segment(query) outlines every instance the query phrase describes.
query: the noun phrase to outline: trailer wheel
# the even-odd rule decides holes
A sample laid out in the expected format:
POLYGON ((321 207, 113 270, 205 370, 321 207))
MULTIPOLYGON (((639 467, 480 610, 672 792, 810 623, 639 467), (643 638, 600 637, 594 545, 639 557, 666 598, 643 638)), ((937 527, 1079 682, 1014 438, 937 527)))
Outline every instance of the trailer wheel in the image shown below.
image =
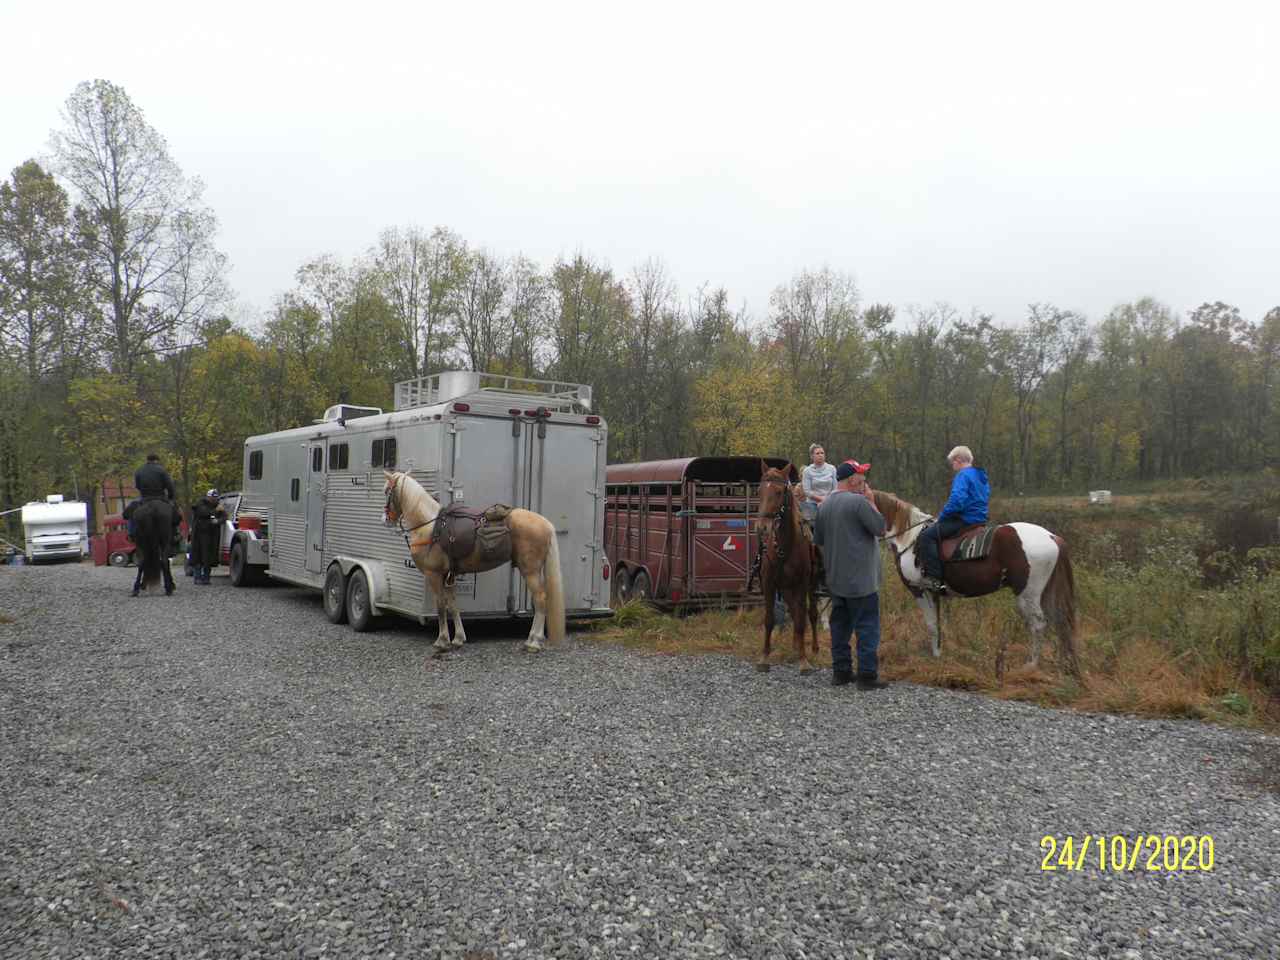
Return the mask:
POLYGON ((332 623, 341 624, 347 620, 346 594, 348 586, 347 578, 343 575, 340 564, 334 563, 329 568, 326 574, 323 591, 324 609, 326 616, 332 623))
POLYGON ((229 571, 231 583, 237 587, 251 586, 260 582, 260 573, 257 569, 247 562, 247 551, 243 541, 238 540, 232 544, 229 561, 229 571))
POLYGON ((623 604, 625 600, 626 573, 625 569, 615 568, 610 583, 610 606, 616 608, 623 604))
POLYGON ((649 577, 646 571, 642 570, 637 571, 631 583, 630 598, 644 602, 652 599, 652 589, 649 577))
POLYGON ((131 561, 131 556, 129 552, 125 551, 114 551, 109 556, 108 561, 111 566, 120 567, 128 566, 131 561))
POLYGON ((349 625, 357 632, 364 632, 372 629, 373 621, 367 579, 362 570, 355 570, 349 578, 346 594, 346 606, 349 625))

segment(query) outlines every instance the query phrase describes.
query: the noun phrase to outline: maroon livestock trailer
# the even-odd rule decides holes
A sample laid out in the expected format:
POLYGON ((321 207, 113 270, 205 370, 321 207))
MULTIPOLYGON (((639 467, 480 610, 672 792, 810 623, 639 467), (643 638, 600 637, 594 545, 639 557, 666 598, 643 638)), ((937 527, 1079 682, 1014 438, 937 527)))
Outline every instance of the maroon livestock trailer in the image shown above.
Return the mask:
MULTIPOLYGON (((758 544, 754 529, 758 509, 762 457, 698 457, 607 466, 605 544, 612 571, 613 600, 646 599, 665 606, 687 608, 730 603, 761 602, 758 583, 750 594, 747 587, 758 544)), ((786 459, 762 458, 771 468, 788 466, 786 459)), ((794 465, 790 469, 792 481, 800 479, 794 465)))

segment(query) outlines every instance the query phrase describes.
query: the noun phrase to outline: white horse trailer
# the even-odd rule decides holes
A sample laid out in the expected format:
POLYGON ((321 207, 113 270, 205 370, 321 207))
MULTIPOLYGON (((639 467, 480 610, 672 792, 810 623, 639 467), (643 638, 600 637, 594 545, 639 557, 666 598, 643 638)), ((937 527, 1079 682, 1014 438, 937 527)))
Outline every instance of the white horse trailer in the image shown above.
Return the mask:
POLYGON ((21 517, 24 533, 26 559, 30 562, 53 559, 80 558, 89 554, 86 504, 78 501, 65 501, 62 495, 54 494, 46 497, 45 501, 32 501, 22 507, 21 517))
MULTIPOLYGON (((311 426, 251 437, 244 442, 244 481, 235 513, 229 560, 231 580, 237 587, 252 584, 264 576, 325 591, 340 607, 353 578, 362 577, 373 615, 393 612, 426 623, 436 621, 436 601, 411 559, 403 531, 384 525, 384 469, 406 470, 443 505, 462 501, 476 508, 502 503, 535 511, 554 523, 558 536, 567 617, 579 619, 608 616, 608 563, 603 547, 607 425, 590 411, 591 387, 463 371, 443 373, 396 384, 394 413, 339 403, 311 426)), ((459 610, 468 618, 532 618, 533 603, 514 567, 506 565, 490 572, 458 577, 456 587, 459 610)))

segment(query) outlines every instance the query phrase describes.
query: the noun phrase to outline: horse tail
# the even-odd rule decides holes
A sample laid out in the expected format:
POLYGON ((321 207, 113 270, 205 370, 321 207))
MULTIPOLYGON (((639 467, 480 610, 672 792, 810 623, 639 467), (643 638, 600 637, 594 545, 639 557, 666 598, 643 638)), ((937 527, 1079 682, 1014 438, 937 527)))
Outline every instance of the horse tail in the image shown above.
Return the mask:
POLYGON ((544 564, 544 578, 546 594, 546 623, 547 635, 552 642, 561 642, 565 636, 565 605, 557 534, 553 524, 548 520, 549 535, 550 540, 544 564))
POLYGON ((1073 568, 1065 542, 1055 534, 1054 538, 1059 550, 1058 559, 1042 594, 1041 603, 1042 610, 1056 631, 1059 643, 1059 655, 1075 679, 1082 680, 1082 674, 1076 644, 1078 626, 1073 568))

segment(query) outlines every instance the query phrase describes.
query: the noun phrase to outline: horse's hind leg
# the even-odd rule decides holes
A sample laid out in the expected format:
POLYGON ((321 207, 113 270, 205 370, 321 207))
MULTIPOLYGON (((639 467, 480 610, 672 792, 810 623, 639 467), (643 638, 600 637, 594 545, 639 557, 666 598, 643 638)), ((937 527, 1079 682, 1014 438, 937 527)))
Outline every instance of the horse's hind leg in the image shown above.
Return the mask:
POLYGON ((175 582, 172 574, 170 560, 168 556, 162 556, 162 569, 164 584, 165 595, 169 596, 173 594, 176 588, 175 582))
POLYGON ((523 576, 534 606, 534 615, 530 631, 524 643, 524 649, 531 652, 538 652, 544 648, 547 599, 546 577, 541 566, 534 568, 524 563, 517 563, 517 567, 523 576))
POLYGON ((1044 631, 1047 625, 1047 620, 1040 605, 1038 597, 1033 597, 1030 591, 1025 591, 1017 597, 1016 605, 1031 636, 1031 655, 1027 665, 1038 668, 1044 631))
POLYGON ((917 598, 917 602, 922 612, 929 634, 929 646, 927 650, 934 658, 939 658, 941 654, 940 615, 941 598, 931 599, 929 593, 921 593, 917 598))

